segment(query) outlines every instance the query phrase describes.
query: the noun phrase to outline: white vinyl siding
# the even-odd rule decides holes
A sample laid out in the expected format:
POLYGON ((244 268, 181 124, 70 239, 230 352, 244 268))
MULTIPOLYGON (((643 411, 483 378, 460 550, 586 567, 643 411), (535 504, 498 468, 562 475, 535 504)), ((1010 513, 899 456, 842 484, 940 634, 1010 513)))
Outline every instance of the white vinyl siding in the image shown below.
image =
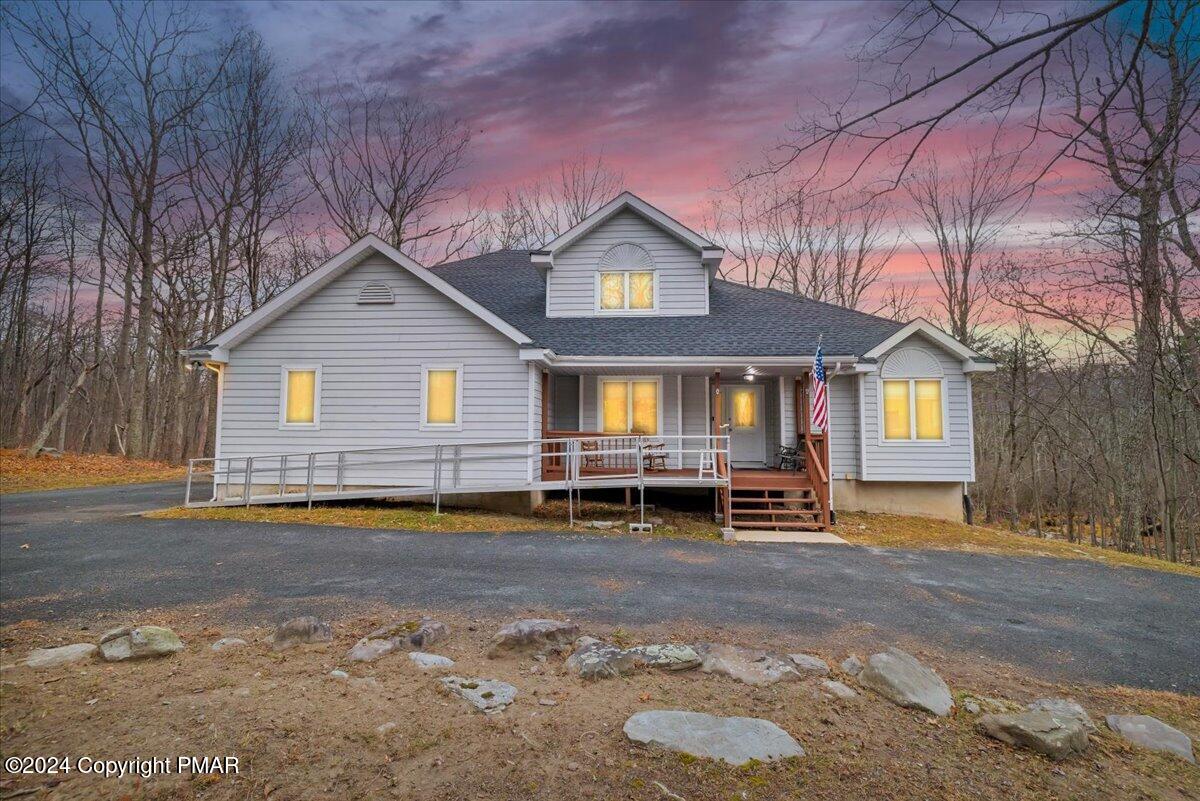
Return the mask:
MULTIPOLYGON (((881 379, 877 373, 864 374, 862 393, 863 408, 861 416, 863 423, 861 451, 865 456, 863 479, 875 481, 973 481, 973 447, 970 421, 969 382, 962 370, 962 362, 919 333, 894 348, 919 348, 937 360, 944 374, 943 383, 943 441, 889 441, 882 437, 881 402, 881 379)), ((834 472, 845 472, 836 466, 834 472)), ((887 355, 878 361, 883 364, 887 355)))
MULTIPOLYGON (((705 376, 682 376, 682 418, 683 434, 691 438, 685 440, 684 448, 692 450, 699 449, 705 441, 698 437, 711 433, 709 429, 708 404, 707 398, 708 384, 705 376)), ((686 454, 684 461, 684 467, 699 467, 699 454, 686 454)))
POLYGON ((851 478, 858 478, 860 467, 859 419, 856 377, 852 375, 831 376, 829 382, 830 421, 829 425, 830 445, 830 472, 834 479, 845 479, 848 473, 851 478))
POLYGON ((597 296, 599 261, 612 246, 625 242, 635 243, 650 253, 654 261, 656 314, 677 316, 707 314, 708 281, 699 257, 700 253, 633 212, 626 210, 603 223, 566 249, 554 255, 554 267, 548 272, 546 312, 549 317, 595 316, 599 307, 597 296))
MULTIPOLYGON (((527 439, 530 421, 528 364, 519 359, 517 344, 381 255, 373 255, 233 349, 224 373, 219 448, 222 457, 413 445, 434 442, 527 439), (461 425, 455 431, 420 431, 422 364, 462 364, 461 425), (280 370, 284 364, 321 364, 320 430, 279 430, 280 370), (358 304, 359 291, 370 281, 384 281, 394 293, 395 304, 358 304)), ((525 459, 462 463, 463 483, 482 478, 524 481, 528 471, 525 459)), ((429 466, 347 470, 346 485, 389 484, 407 478, 429 480, 429 466)))

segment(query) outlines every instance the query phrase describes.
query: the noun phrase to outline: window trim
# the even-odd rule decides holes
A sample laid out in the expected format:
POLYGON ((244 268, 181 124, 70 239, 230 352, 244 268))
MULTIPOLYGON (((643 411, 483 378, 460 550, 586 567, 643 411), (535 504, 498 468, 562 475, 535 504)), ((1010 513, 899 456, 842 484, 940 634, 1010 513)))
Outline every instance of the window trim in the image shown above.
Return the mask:
POLYGON ((597 269, 594 278, 594 311, 597 315, 616 316, 656 314, 659 310, 659 271, 653 267, 642 269, 597 269), (650 273, 652 277, 653 306, 648 309, 634 309, 629 307, 629 276, 633 273, 650 273), (606 274, 623 274, 625 307, 618 309, 603 309, 601 301, 601 277, 606 274))
MULTIPOLYGON (((597 377, 596 386, 596 429, 601 436, 610 437, 631 436, 664 437, 663 414, 664 410, 663 383, 663 375, 602 375, 597 377), (604 417, 603 386, 606 381, 616 381, 630 384, 636 381, 655 381, 657 395, 656 402, 656 433, 640 435, 630 431, 623 433, 604 433, 604 417)), ((627 418, 629 426, 632 427, 633 419, 633 394, 631 388, 627 393, 627 418)))
POLYGON ((904 376, 900 377, 879 378, 877 383, 878 423, 878 441, 881 446, 941 446, 948 443, 949 417, 947 383, 945 376, 904 376), (941 414, 941 439, 916 439, 916 394, 915 383, 919 381, 937 381, 940 386, 941 414), (889 381, 903 381, 908 383, 909 415, 909 438, 889 438, 885 436, 885 414, 884 383, 889 381))
POLYGON ((462 363, 422 363, 421 370, 419 404, 419 430, 426 431, 461 431, 463 427, 463 377, 464 369, 462 363), (428 421, 428 375, 430 371, 452 371, 456 371, 455 398, 455 423, 432 423, 428 421))
POLYGON ((280 382, 278 424, 279 430, 320 430, 322 383, 322 365, 318 363, 285 363, 280 366, 280 382), (288 372, 293 371, 310 371, 315 371, 314 382, 313 419, 312 423, 293 423, 287 422, 287 416, 288 372))

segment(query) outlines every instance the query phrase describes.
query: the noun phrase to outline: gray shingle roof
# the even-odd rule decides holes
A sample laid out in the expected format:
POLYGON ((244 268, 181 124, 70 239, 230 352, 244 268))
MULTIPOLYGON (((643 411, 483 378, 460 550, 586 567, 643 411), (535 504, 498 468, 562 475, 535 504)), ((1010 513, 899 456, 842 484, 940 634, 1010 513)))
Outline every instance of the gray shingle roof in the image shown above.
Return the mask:
POLYGON ((569 356, 806 356, 815 353, 818 336, 824 334, 824 352, 831 356, 859 356, 903 327, 902 323, 773 290, 756 289, 720 280, 712 282, 709 316, 582 317, 546 318, 543 278, 531 264, 528 251, 499 251, 435 267, 436 274, 533 339, 536 345, 569 356))

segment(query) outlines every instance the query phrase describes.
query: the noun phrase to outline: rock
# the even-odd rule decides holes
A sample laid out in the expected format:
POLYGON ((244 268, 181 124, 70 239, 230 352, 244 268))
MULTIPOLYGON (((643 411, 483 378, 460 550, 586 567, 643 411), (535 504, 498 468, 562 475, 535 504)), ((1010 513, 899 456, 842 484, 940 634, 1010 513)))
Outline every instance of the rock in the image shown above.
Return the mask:
POLYGON ((1027 711, 1007 714, 985 714, 975 723, 979 731, 988 736, 1014 746, 1027 748, 1056 761, 1086 750, 1088 743, 1088 732, 1077 718, 1064 718, 1047 711, 1027 711))
POLYGON ((387 721, 376 728, 377 734, 384 736, 399 726, 395 721, 387 721))
POLYGON ((828 679, 821 681, 821 686, 824 691, 841 699, 846 700, 855 698, 859 695, 855 690, 839 681, 828 679))
POLYGON ((538 700, 539 705, 551 707, 553 706, 557 706, 558 703, 555 699, 543 697, 538 700))
POLYGON ((500 656, 507 652, 534 651, 539 653, 552 652, 557 653, 570 650, 579 633, 579 626, 573 623, 549 619, 522 619, 505 624, 493 636, 490 643, 488 657, 500 656))
POLYGON ((349 674, 345 671, 338 669, 330 671, 329 676, 336 679, 344 680, 349 678, 349 674))
POLYGON ((1143 715, 1107 715, 1106 721, 1109 728, 1130 742, 1152 750, 1168 752, 1174 754, 1191 763, 1196 763, 1191 738, 1183 732, 1170 726, 1151 716, 1143 715))
POLYGON ((591 637, 583 636, 576 641, 576 651, 566 660, 566 669, 584 679, 595 679, 619 676, 634 671, 640 663, 634 655, 620 648, 591 637))
POLYGON ((1097 729, 1087 712, 1074 699, 1064 698, 1044 698, 1036 700, 1028 705, 1027 709, 1031 711, 1045 711, 1061 718, 1072 718, 1078 720, 1089 733, 1095 733, 1097 729))
POLYGON ((215 642, 210 646, 211 650, 218 652, 229 649, 239 648, 248 645, 247 641, 243 639, 235 637, 226 637, 215 642))
POLYGON ((502 681, 476 678, 466 678, 455 676, 441 678, 440 685, 444 691, 458 696, 467 701, 480 711, 487 713, 500 712, 515 699, 518 691, 515 687, 502 681))
POLYGON ((100 649, 105 661, 120 661, 168 656, 184 649, 184 644, 172 629, 156 626, 139 626, 114 629, 103 634, 100 641, 100 649))
POLYGON ((428 670, 453 667, 456 662, 444 656, 421 652, 409 652, 409 659, 416 664, 421 670, 428 670))
POLYGON ((347 659, 356 662, 372 662, 396 650, 396 645, 392 640, 362 638, 354 645, 347 654, 347 659))
POLYGON ((585 528, 604 530, 613 529, 623 524, 619 521, 603 521, 597 520, 585 522, 585 528))
POLYGON ((938 716, 947 716, 954 705, 949 689, 943 680, 933 671, 902 650, 893 647, 884 652, 871 655, 858 678, 860 683, 899 705, 905 707, 922 709, 938 716))
POLYGON ((800 670, 808 672, 816 673, 820 675, 828 675, 829 671, 829 666, 825 661, 815 656, 799 653, 789 654, 789 657, 792 661, 800 670))
POLYGON ((851 654, 840 665, 842 671, 852 676, 858 676, 864 668, 864 664, 857 655, 851 654))
POLYGON ((272 642, 274 650, 285 650, 301 645, 326 643, 332 641, 333 637, 331 625, 327 622, 319 619, 314 616, 303 616, 290 619, 280 624, 272 636, 272 642))
POLYGON ((636 713, 627 720, 623 728, 625 735, 633 742, 657 746, 698 757, 719 760, 737 766, 755 760, 765 762, 791 757, 804 756, 804 749, 788 733, 770 721, 745 717, 720 717, 690 711, 668 710, 650 710, 636 713))
POLYGON ((695 648, 689 645, 666 643, 668 644, 652 644, 637 646, 627 649, 640 663, 655 668, 659 668, 673 671, 690 669, 701 665, 701 659, 695 648))
POLYGON ((31 668, 46 668, 76 662, 93 657, 97 650, 97 646, 92 643, 79 643, 59 647, 33 649, 22 664, 31 668))
POLYGON ((968 714, 976 715, 981 712, 981 706, 974 698, 964 699, 963 708, 968 714))
POLYGON ((1021 705, 1005 699, 984 696, 964 695, 961 699, 961 704, 964 710, 971 714, 978 714, 984 711, 997 714, 1014 713, 1026 711, 1021 705))
POLYGON ((742 648, 731 645, 709 643, 698 646, 697 651, 701 658, 701 670, 706 673, 715 673, 722 674, 754 686, 766 686, 782 681, 792 681, 801 679, 801 675, 788 659, 779 655, 759 650, 742 648))

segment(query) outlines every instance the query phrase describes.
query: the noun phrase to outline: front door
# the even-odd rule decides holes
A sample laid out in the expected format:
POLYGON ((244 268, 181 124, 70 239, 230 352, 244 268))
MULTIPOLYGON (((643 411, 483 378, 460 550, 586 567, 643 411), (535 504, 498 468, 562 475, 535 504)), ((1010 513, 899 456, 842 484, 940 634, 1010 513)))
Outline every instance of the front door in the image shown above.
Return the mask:
POLYGON ((764 418, 764 394, 762 385, 745 384, 731 386, 726 393, 726 419, 730 426, 730 459, 736 465, 747 465, 762 466, 766 460, 765 423, 764 418))

